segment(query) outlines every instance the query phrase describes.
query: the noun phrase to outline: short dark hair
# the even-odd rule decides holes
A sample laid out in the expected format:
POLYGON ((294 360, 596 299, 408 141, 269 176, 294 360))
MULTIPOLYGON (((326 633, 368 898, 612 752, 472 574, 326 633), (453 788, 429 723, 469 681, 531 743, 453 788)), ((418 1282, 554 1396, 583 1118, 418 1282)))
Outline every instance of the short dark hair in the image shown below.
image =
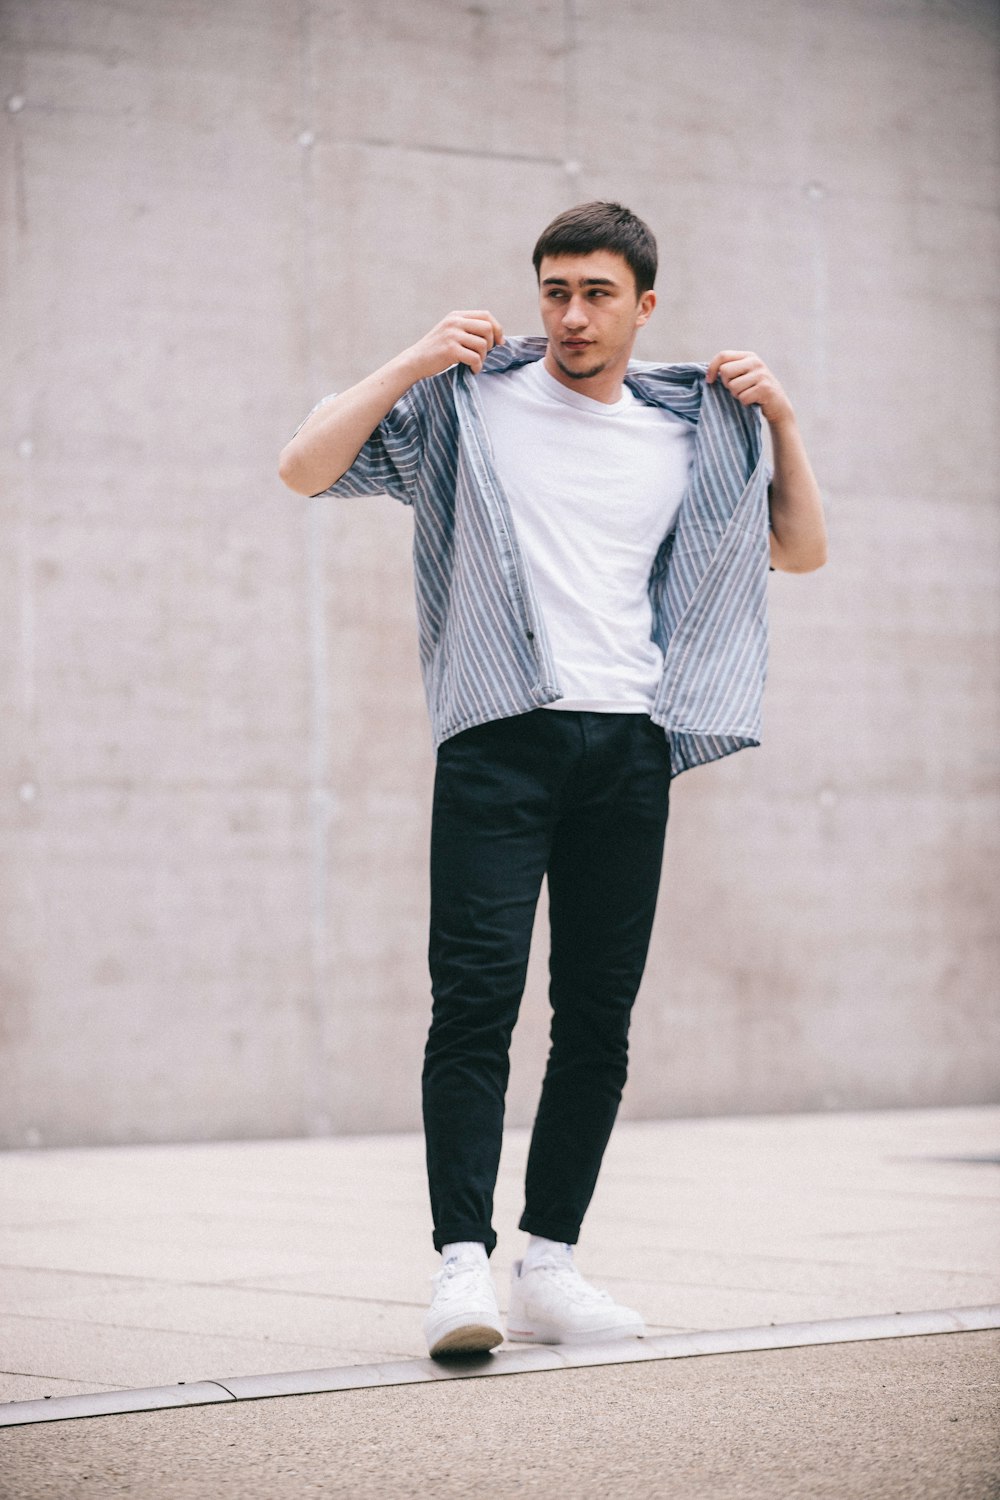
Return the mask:
POLYGON ((538 277, 543 256, 586 255, 598 250, 607 250, 621 255, 632 270, 638 297, 653 287, 657 269, 657 248, 655 238, 648 226, 628 209, 618 203, 596 200, 569 209, 557 216, 542 233, 533 250, 533 265, 538 277))

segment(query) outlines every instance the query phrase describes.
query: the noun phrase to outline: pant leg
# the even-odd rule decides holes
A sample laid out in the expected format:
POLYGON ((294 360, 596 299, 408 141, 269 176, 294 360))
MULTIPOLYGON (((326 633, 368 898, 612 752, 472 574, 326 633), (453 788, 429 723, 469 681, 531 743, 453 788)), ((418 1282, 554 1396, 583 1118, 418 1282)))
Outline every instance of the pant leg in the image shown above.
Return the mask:
POLYGON ((644 969, 658 892, 669 801, 669 751, 664 733, 644 715, 591 716, 590 751, 578 794, 556 831, 549 865, 551 1046, 529 1153, 522 1230, 574 1244, 595 1185, 626 1081, 631 1010, 644 969))
POLYGON ((496 1238, 492 1225, 493 1194, 500 1155, 511 1036, 524 988, 534 915, 551 845, 567 741, 564 727, 549 723, 553 716, 540 711, 475 727, 443 743, 438 750, 431 833, 431 918, 429 951, 433 1004, 422 1078, 424 1128, 435 1247, 457 1240, 480 1240, 492 1251, 496 1238))

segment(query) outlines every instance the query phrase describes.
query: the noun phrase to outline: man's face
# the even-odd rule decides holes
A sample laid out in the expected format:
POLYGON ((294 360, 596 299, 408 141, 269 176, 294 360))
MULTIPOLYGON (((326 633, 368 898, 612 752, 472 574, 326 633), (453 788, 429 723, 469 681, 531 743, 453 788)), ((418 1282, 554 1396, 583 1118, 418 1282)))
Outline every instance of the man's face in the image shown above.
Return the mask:
POLYGON ((586 382, 602 376, 620 379, 624 375, 638 329, 648 320, 656 300, 652 290, 637 298, 634 275, 622 255, 603 250, 580 256, 545 256, 539 268, 540 310, 549 342, 546 363, 555 378, 588 394, 586 382))

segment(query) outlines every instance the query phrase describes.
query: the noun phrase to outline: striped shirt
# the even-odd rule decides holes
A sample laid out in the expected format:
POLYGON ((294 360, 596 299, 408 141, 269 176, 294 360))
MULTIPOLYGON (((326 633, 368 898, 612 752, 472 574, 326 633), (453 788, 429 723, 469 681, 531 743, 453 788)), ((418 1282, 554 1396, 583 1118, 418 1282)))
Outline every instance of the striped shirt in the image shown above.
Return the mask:
MULTIPOLYGON (((420 660, 435 745, 474 725, 530 711, 561 698, 545 627, 514 531, 508 502, 496 475, 476 386, 478 379, 545 356, 544 338, 510 338, 490 351, 478 378, 462 363, 413 385, 369 437, 349 471, 321 494, 335 496, 386 493, 413 507, 415 580, 420 660)), ((665 658, 651 713, 669 739, 672 775, 760 742, 761 704, 767 665, 768 487, 770 472, 763 452, 759 406, 743 407, 720 382, 705 382, 707 365, 631 361, 625 382, 640 400, 678 415, 696 427, 690 479, 674 526, 659 548, 649 579, 654 638, 665 658)))

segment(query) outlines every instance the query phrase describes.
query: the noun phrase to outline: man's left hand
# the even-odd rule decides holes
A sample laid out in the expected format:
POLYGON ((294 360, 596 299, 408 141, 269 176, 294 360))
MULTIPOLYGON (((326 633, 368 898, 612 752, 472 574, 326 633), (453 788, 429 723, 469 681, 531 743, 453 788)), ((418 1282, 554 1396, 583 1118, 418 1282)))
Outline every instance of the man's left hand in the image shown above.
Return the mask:
POLYGON ((746 406, 756 404, 760 406, 763 416, 772 424, 794 421, 794 410, 780 383, 760 358, 750 351, 722 350, 713 358, 706 371, 706 381, 711 384, 718 376, 734 397, 746 406))

